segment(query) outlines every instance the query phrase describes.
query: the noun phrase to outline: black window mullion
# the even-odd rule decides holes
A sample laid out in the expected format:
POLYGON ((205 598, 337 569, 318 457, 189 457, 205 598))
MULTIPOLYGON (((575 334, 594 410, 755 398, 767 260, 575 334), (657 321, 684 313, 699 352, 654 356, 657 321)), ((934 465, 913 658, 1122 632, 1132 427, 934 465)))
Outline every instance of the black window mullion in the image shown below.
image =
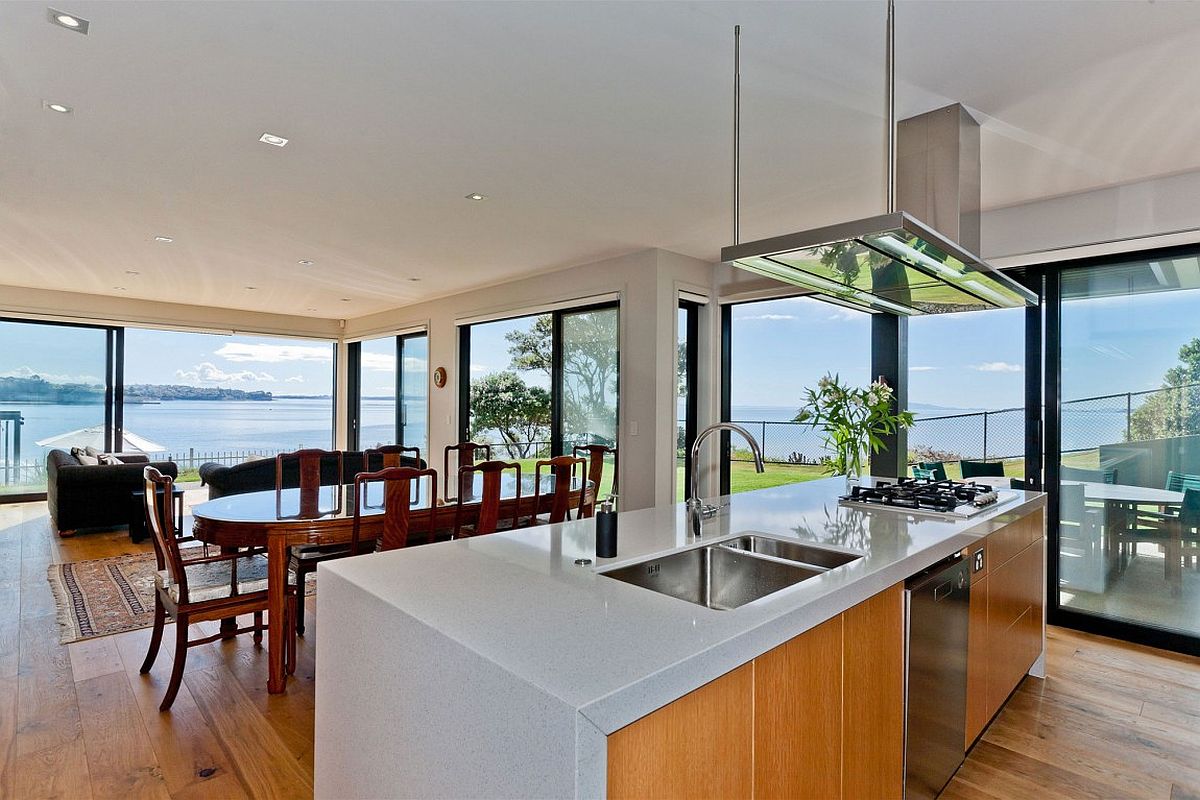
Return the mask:
POLYGON ((558 456, 564 453, 564 441, 562 400, 563 390, 563 362, 562 323, 563 311, 554 311, 552 315, 551 388, 551 455, 558 456))
POLYGON ((361 342, 350 342, 347 347, 347 445, 349 450, 358 450, 361 443, 360 439, 362 399, 361 394, 361 342))
POLYGON ((469 441, 470 437, 470 338, 471 326, 462 324, 459 328, 458 378, 459 394, 459 442, 469 441))
POLYGON ((699 305, 693 302, 680 301, 679 307, 685 312, 686 357, 684 367, 687 392, 684 426, 684 486, 685 500, 690 496, 691 474, 693 467, 691 452, 697 433, 698 403, 698 327, 699 305))
POLYGON ((394 395, 395 399, 394 418, 394 443, 400 445, 405 444, 405 425, 406 421, 404 408, 403 383, 403 372, 405 345, 407 337, 399 334, 396 338, 396 367, 394 381, 394 395))
MULTIPOLYGON (((731 421, 732 339, 732 305, 723 305, 721 309, 721 419, 726 422, 731 421)), ((720 494, 729 495, 731 488, 730 439, 728 431, 720 431, 720 494)))

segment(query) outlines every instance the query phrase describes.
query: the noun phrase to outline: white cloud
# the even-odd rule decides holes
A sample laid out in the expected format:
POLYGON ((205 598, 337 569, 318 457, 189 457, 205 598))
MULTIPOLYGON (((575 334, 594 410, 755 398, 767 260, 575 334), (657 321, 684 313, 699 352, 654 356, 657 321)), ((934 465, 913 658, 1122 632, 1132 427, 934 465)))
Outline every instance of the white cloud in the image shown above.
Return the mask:
POLYGON ((835 306, 833 312, 827 317, 828 321, 852 321, 862 319, 864 312, 856 311, 850 309, 835 306))
POLYGON ((87 374, 73 375, 42 372, 34 370, 27 366, 22 366, 0 373, 0 377, 29 378, 37 376, 51 383, 64 384, 68 383, 99 384, 104 383, 101 378, 87 374))
POLYGON ((285 379, 285 382, 290 383, 304 383, 305 379, 303 375, 298 374, 285 379))
POLYGON ((996 372, 1015 373, 1023 371, 1023 367, 1018 364, 1014 364, 1001 361, 985 362, 981 364, 972 366, 971 368, 978 371, 987 372, 996 372))
POLYGON ((276 378, 269 373, 247 370, 235 372, 227 372, 209 362, 203 362, 196 365, 190 370, 176 370, 175 376, 180 380, 207 383, 275 382, 276 378))
POLYGON ((385 372, 394 372, 396 367, 396 358, 394 354, 375 353, 371 352, 361 353, 361 361, 362 367, 370 371, 385 372))
POLYGON ((738 317, 738 321, 777 321, 796 320, 796 316, 788 314, 775 314, 770 313, 745 317, 738 317))
POLYGON ((215 351, 215 355, 234 362, 247 362, 274 363, 300 361, 309 361, 328 362, 332 360, 332 350, 331 346, 315 345, 294 345, 227 343, 215 351))
POLYGON ((491 371, 490 367, 486 365, 474 363, 470 365, 470 371, 473 373, 486 373, 491 371))
POLYGON ((942 369, 934 366, 910 366, 909 369, 910 372, 921 372, 936 371, 942 369))

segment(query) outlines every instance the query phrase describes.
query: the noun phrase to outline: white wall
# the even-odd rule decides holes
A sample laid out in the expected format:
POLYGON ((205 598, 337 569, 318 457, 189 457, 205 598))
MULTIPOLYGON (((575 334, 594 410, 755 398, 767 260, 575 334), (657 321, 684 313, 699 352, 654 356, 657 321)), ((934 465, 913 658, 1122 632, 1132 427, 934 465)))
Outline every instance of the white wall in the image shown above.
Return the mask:
POLYGON ((345 334, 349 338, 367 337, 413 327, 426 327, 429 333, 430 371, 443 366, 449 375, 444 388, 429 387, 429 459, 439 465, 444 446, 458 441, 458 321, 482 316, 529 313, 551 305, 613 293, 620 296, 620 347, 619 451, 621 508, 631 510, 673 501, 675 473, 675 383, 676 307, 679 288, 707 294, 710 285, 712 264, 661 250, 647 250, 619 257, 468 292, 348 321, 345 334))
MULTIPOLYGON (((1176 231, 1188 231, 1167 242, 1154 242, 1153 246, 1200 241, 1200 179, 1200 170, 1031 202, 985 212, 981 220, 982 255, 991 260, 1000 260, 1014 255, 1052 251, 1100 242, 1153 236, 1176 231)), ((1130 242, 1108 250, 1114 252, 1145 249, 1152 243, 1130 242)))

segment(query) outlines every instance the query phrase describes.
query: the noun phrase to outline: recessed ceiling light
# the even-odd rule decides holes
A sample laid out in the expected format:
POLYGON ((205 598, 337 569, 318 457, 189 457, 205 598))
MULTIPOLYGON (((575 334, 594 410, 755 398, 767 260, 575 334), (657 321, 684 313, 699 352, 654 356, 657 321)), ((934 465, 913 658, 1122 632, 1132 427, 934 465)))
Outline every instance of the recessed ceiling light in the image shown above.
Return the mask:
POLYGON ((50 22, 64 28, 86 35, 90 26, 90 22, 86 19, 51 8, 47 8, 47 17, 50 22))
POLYGON ((317 309, 315 308, 308 308, 307 311, 310 312, 317 312, 317 309))
POLYGON ((51 102, 43 101, 43 108, 62 114, 70 114, 74 111, 72 107, 64 104, 51 102))
POLYGON ((256 290, 257 288, 256 286, 248 285, 244 287, 247 290, 256 290))
POLYGON ((297 264, 304 266, 310 266, 314 265, 314 261, 304 259, 306 260, 299 260, 297 264))
POLYGON ((341 298, 341 302, 351 302, 351 298, 341 298))
POLYGON ((165 236, 156 236, 154 240, 161 243, 171 243, 174 241, 173 238, 165 236))
POLYGON ((410 277, 409 276, 408 281, 413 282, 417 282, 421 281, 421 277, 410 277))
POLYGON ((474 201, 483 201, 489 198, 485 195, 478 193, 472 193, 465 196, 467 200, 468 199, 474 201))
POLYGON ((134 276, 140 275, 140 272, 135 270, 125 270, 125 274, 129 275, 134 276))
POLYGON ((122 286, 114 286, 113 289, 119 291, 126 291, 126 288, 122 286))
POLYGON ((283 147, 288 143, 289 139, 269 133, 263 133, 259 140, 260 142, 269 144, 274 146, 283 147))

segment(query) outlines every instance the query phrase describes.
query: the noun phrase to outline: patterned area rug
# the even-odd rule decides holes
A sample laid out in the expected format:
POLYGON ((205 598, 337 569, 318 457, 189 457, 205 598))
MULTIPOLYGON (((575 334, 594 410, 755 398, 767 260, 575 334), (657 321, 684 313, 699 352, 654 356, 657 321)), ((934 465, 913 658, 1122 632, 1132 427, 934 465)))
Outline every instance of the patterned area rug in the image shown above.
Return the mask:
MULTIPOLYGON (((47 575, 57 604, 57 616, 60 629, 60 642, 64 644, 149 627, 153 624, 155 556, 151 551, 107 558, 50 565, 47 575)), ((306 590, 306 596, 315 593, 315 582, 311 575, 306 590)))

